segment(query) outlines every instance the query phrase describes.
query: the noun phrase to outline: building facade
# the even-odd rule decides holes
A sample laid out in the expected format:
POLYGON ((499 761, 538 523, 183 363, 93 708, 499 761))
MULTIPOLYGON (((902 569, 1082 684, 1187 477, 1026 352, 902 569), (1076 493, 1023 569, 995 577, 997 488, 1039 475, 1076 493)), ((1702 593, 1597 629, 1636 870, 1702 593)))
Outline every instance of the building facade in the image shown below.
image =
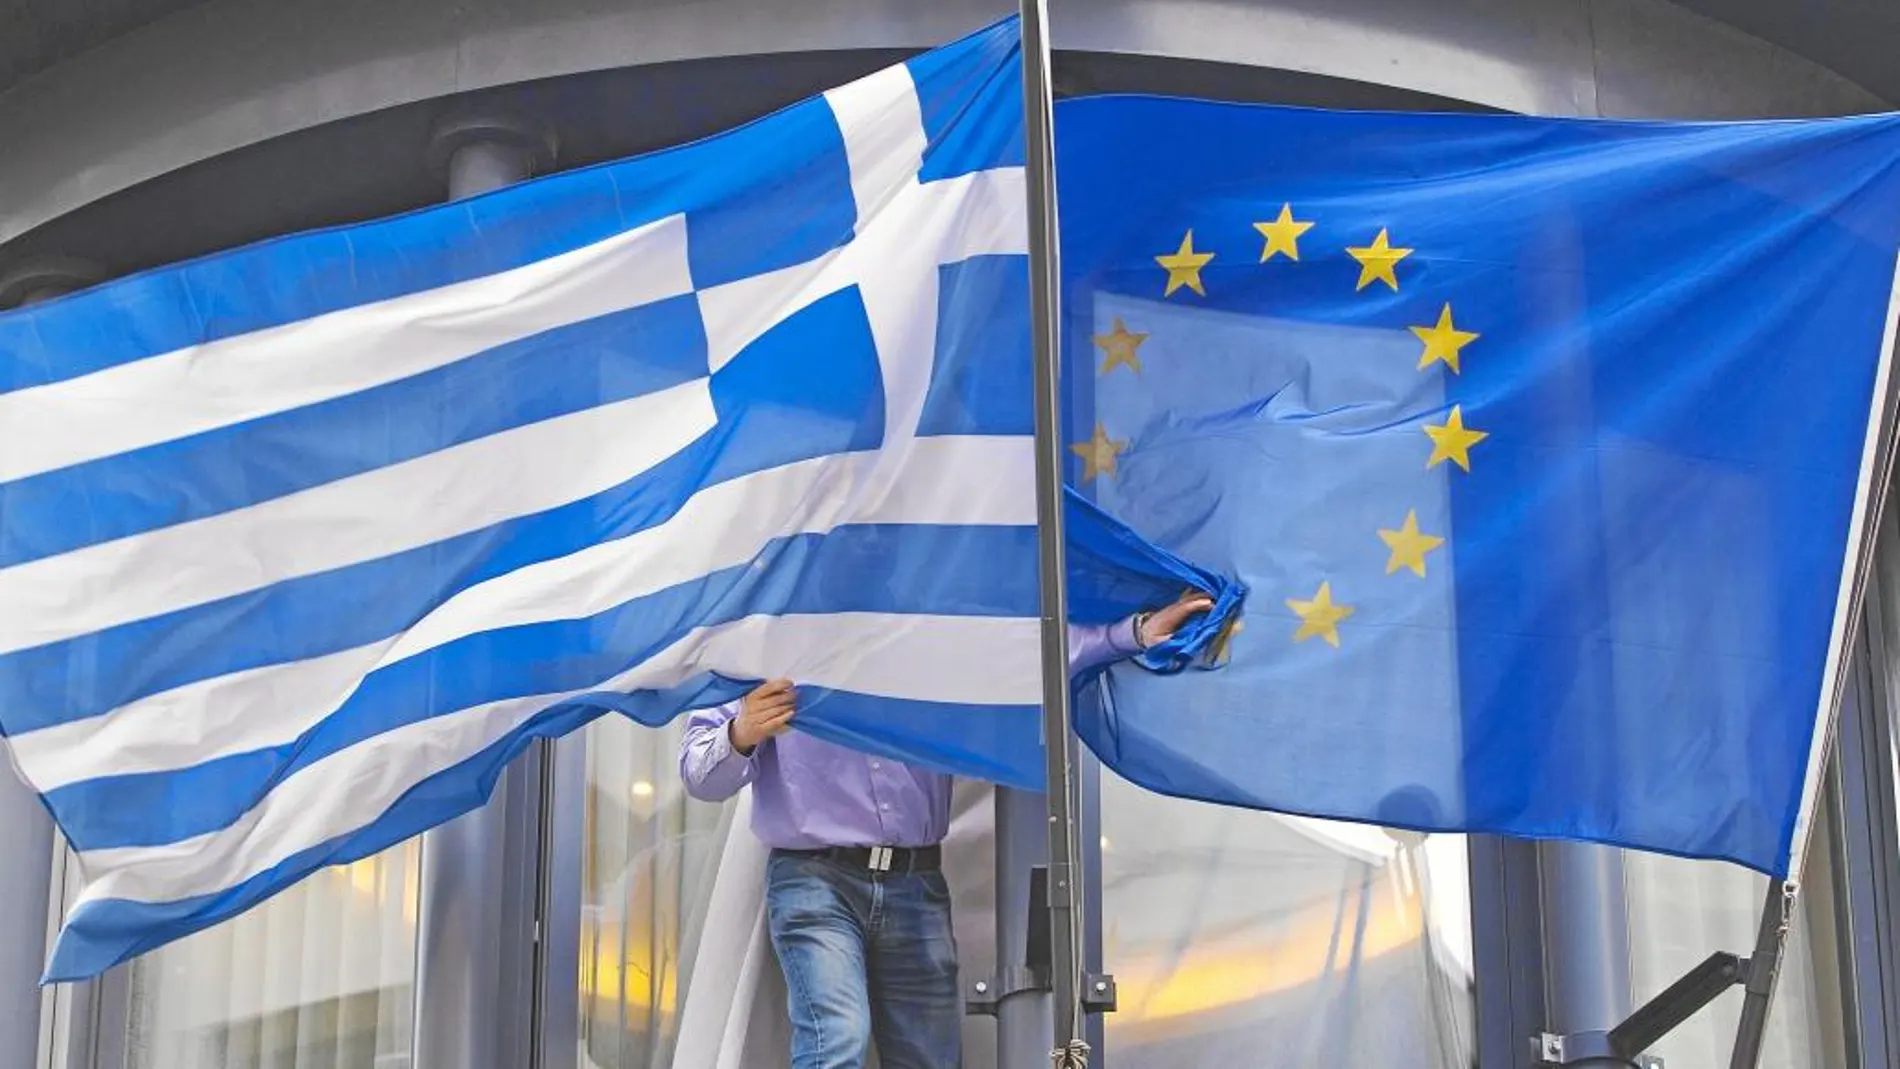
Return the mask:
MULTIPOLYGON (((0 5, 0 307, 54 297, 82 285, 273 235, 376 217, 710 134, 974 29, 1012 10, 991 0, 330 0, 16 0, 0 5)), ((486 808, 382 855, 324 873, 242 917, 83 984, 43 990, 34 982, 68 886, 67 857, 34 797, 0 768, 0 1066, 45 1069, 503 1069, 691 1069, 778 1064, 785 1040, 776 976, 758 914, 763 855, 745 830, 744 799, 718 807, 687 800, 672 769, 677 734, 610 719, 517 761, 486 808)), ((1096 1064, 1124 1069, 1219 1064, 1505 1069, 1534 1063, 1534 1033, 1602 1029, 1715 950, 1750 951, 1767 881, 1728 866, 1586 848, 1403 834, 1165 800, 1089 769, 1085 795, 1091 967, 1115 976, 1118 1010, 1096 1019, 1096 1064)), ((1900 7, 1841 0, 1052 0, 1059 92, 1143 91, 1336 107, 1466 109, 1610 117, 1732 118, 1845 114, 1900 106, 1900 7)), ((1839 738, 1762 1063, 1780 1069, 1900 1065, 1900 691, 1900 525, 1889 511, 1882 532, 1839 738)), ((1010 982, 1022 952, 1029 874, 1041 836, 1039 799, 961 788, 948 855, 967 987, 1010 982)), ((965 1025, 971 1069, 1046 1065, 1046 1035, 1026 995, 998 1019, 973 1014, 965 1025)), ((1741 999, 1733 990, 1654 1048, 1672 1069, 1726 1066, 1741 999)))

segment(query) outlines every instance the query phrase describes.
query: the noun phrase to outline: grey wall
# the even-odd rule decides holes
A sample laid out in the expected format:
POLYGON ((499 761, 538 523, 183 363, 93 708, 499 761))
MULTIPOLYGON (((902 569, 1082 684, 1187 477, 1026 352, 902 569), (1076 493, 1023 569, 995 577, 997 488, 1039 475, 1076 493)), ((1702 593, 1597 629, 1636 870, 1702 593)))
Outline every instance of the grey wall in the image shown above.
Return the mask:
MULTIPOLYGON (((922 46, 968 31, 1012 9, 996 0, 534 0, 335 0, 323 4, 268 0, 211 0, 177 11, 50 67, 0 95, 0 243, 89 202, 206 158, 312 126, 397 105, 531 79, 712 56, 922 46)), ((1804 58, 1660 0, 1053 0, 1054 37, 1058 48, 1206 60, 1330 75, 1513 110, 1550 114, 1722 117, 1832 113, 1881 108, 1875 95, 1804 58)), ((1887 32, 1870 14, 1868 33, 1887 32)))

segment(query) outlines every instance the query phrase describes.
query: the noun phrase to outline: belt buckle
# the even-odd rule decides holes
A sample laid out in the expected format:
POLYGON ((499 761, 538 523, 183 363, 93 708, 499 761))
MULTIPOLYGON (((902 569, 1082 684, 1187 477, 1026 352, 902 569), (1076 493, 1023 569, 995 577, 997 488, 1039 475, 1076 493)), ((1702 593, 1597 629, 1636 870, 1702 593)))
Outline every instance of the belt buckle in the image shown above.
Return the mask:
POLYGON ((886 873, 890 871, 893 861, 893 849, 886 846, 874 846, 869 848, 868 869, 873 872, 886 873))

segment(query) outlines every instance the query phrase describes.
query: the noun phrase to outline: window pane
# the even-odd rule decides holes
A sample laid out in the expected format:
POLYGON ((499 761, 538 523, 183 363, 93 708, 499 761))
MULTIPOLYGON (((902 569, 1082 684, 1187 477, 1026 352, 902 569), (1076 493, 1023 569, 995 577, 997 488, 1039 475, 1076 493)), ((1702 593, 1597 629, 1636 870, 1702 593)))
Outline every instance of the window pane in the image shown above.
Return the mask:
MULTIPOLYGON (((1626 855, 1633 996, 1640 1006, 1715 951, 1752 953, 1768 878, 1735 866, 1630 852, 1626 855)), ((1789 940, 1764 1039, 1762 1069, 1807 1069, 1814 1066, 1846 1067, 1856 1064, 1855 1053, 1848 1050, 1836 921, 1832 904, 1838 879, 1826 826, 1833 816, 1824 805, 1807 872, 1806 886, 1789 940)), ((1743 993, 1736 987, 1687 1022, 1653 1048, 1671 1069, 1723 1069, 1728 1066, 1739 1021, 1743 993)))
POLYGON ((1396 837, 1375 829, 1223 808, 1153 795, 1104 772, 1102 783, 1104 963, 1118 979, 1120 1011, 1106 1017, 1107 1056, 1118 1069, 1160 1069, 1179 1065, 1262 1064, 1263 1051, 1287 1065, 1378 1065, 1387 1069, 1462 1069, 1476 1064, 1468 869, 1462 837, 1396 837))
POLYGON ((240 917, 135 960, 130 967, 127 1065, 140 1069, 409 1069, 412 1037, 419 843, 413 840, 373 858, 321 871, 240 917))
MULTIPOLYGON (((619 717, 605 717, 587 728, 587 768, 579 966, 581 1066, 602 1069, 658 1069, 672 1065, 694 957, 716 896, 711 893, 736 806, 703 804, 685 796, 675 766, 683 721, 655 731, 619 717)), ((757 910, 728 919, 749 929, 757 910)))

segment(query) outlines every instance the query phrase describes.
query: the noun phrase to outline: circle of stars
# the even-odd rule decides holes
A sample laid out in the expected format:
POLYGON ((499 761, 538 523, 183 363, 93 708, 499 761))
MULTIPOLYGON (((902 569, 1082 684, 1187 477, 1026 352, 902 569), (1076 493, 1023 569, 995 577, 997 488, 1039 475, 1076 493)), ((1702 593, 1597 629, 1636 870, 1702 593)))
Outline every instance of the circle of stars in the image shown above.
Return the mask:
MULTIPOLYGON (((1341 646, 1340 625, 1355 613, 1354 606, 1337 601, 1329 579, 1322 579, 1311 598, 1286 597, 1284 602, 1299 622, 1291 637, 1298 644, 1317 637, 1335 649, 1341 646)), ((1483 335, 1457 326, 1451 303, 1445 301, 1434 323, 1408 326, 1423 347, 1416 368, 1423 373, 1441 365, 1452 375, 1461 374, 1463 350, 1483 335)), ((1399 527, 1375 531, 1387 550, 1386 576, 1403 571, 1421 579, 1427 575, 1429 554, 1445 546, 1447 537, 1420 530, 1416 509, 1409 509, 1399 527)), ((1355 293, 1379 282, 1393 293, 1401 291, 1401 264, 1417 250, 1393 245, 1389 229, 1381 227, 1367 244, 1344 246, 1345 253, 1359 265, 1355 293)), ((1472 449, 1489 435, 1466 424, 1462 406, 1453 404, 1442 423, 1420 425, 1431 446, 1424 465, 1427 471, 1448 462, 1469 474, 1472 449)), ((1171 299, 1184 290, 1204 299, 1208 293, 1201 273, 1215 261, 1216 253, 1195 248, 1193 229, 1188 229, 1173 252, 1154 256, 1154 262, 1166 272, 1161 298, 1171 299)), ((1280 258, 1300 263, 1300 241, 1317 222, 1299 218, 1292 204, 1283 202, 1275 218, 1252 223, 1263 241, 1258 263, 1265 264, 1280 258)), ((1107 332, 1093 335, 1093 343, 1103 354, 1097 373, 1105 377, 1123 368, 1138 377, 1144 370, 1139 351, 1151 335, 1133 330, 1118 315, 1107 332)), ((1098 421, 1090 438, 1069 447, 1082 460, 1082 483, 1117 476, 1119 458, 1129 448, 1129 441, 1112 438, 1098 421)), ((1241 625, 1238 617, 1217 640, 1218 661, 1225 661, 1241 625)))

